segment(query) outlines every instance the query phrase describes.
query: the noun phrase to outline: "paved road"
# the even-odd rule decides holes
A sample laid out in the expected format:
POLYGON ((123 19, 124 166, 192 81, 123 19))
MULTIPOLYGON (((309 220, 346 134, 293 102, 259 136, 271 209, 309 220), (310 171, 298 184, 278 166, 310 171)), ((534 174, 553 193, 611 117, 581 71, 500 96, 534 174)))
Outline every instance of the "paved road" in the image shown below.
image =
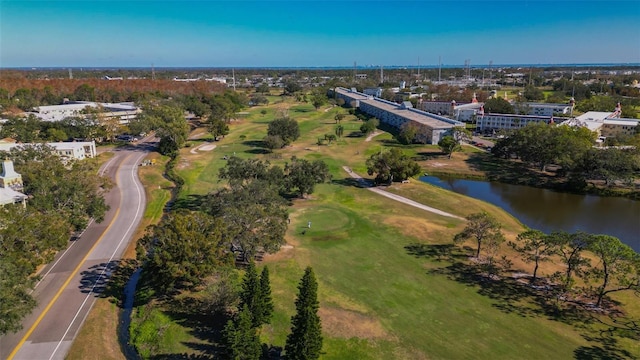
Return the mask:
POLYGON ((447 212, 425 205, 404 197, 388 192, 380 188, 376 187, 371 187, 369 183, 359 175, 353 172, 349 167, 343 166, 343 169, 348 172, 350 176, 358 181, 360 185, 375 193, 417 208, 427 211, 440 215, 454 218, 464 220, 463 218, 447 212))
POLYGON ((126 248, 142 217, 146 204, 144 190, 138 179, 137 172, 138 165, 148 152, 148 148, 143 145, 115 151, 114 157, 104 164, 99 172, 113 178, 115 186, 105 197, 110 208, 101 224, 92 222, 81 236, 70 244, 66 250, 58 254, 53 262, 42 270, 42 280, 37 284, 33 294, 39 305, 23 322, 23 330, 15 334, 6 335, 0 338, 0 359, 22 359, 29 360, 64 359, 73 341, 95 301, 99 292, 103 289, 105 282, 126 248))

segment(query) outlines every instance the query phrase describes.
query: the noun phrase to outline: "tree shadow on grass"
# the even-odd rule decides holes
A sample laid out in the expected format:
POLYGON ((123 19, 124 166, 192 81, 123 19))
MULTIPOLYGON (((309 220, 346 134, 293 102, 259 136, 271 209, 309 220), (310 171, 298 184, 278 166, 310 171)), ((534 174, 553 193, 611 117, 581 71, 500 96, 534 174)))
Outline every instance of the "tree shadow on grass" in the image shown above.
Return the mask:
POLYGON ((348 177, 349 178, 337 179, 333 179, 331 180, 331 184, 344 186, 364 188, 369 187, 367 184, 354 178, 348 177))
POLYGON ((488 264, 476 263, 467 263, 468 249, 458 250, 453 244, 434 244, 434 245, 414 243, 404 247, 407 253, 419 258, 429 258, 437 262, 449 263, 449 265, 429 270, 430 275, 443 275, 452 280, 477 289, 478 294, 488 297, 494 301, 492 306, 506 313, 512 313, 524 317, 546 317, 552 320, 574 325, 584 325, 590 323, 592 320, 588 312, 578 306, 566 306, 562 309, 554 301, 551 293, 541 290, 510 276, 488 276, 488 264))
POLYGON ((582 335, 588 341, 597 343, 600 345, 586 346, 580 346, 574 350, 574 358, 580 360, 587 359, 585 360, 608 359, 617 360, 632 359, 634 358, 632 354, 625 350, 619 348, 618 342, 615 338, 602 334, 596 336, 582 335))
POLYGON ((203 300, 190 297, 174 299, 167 302, 167 309, 164 313, 172 318, 174 322, 189 329, 192 336, 200 341, 183 342, 184 345, 200 353, 207 354, 213 358, 219 358, 220 354, 223 349, 220 346, 223 330, 225 325, 230 318, 226 312, 218 311, 211 311, 207 305, 203 300))
POLYGON ((264 148, 251 148, 253 149, 248 149, 243 152, 250 154, 255 154, 262 155, 271 153, 272 152, 268 149, 264 148))
POLYGON ((171 207, 172 210, 184 209, 193 210, 198 210, 206 199, 207 195, 190 194, 187 197, 178 199, 174 201, 171 207))
POLYGON ((211 360, 216 358, 212 355, 204 354, 188 354, 185 353, 181 354, 168 354, 154 355, 148 359, 155 360, 211 360))
POLYGON ((429 258, 439 262, 446 261, 453 262, 457 258, 464 258, 466 256, 459 252, 455 251, 456 249, 455 245, 451 244, 434 244, 412 243, 404 247, 408 254, 418 258, 429 258))

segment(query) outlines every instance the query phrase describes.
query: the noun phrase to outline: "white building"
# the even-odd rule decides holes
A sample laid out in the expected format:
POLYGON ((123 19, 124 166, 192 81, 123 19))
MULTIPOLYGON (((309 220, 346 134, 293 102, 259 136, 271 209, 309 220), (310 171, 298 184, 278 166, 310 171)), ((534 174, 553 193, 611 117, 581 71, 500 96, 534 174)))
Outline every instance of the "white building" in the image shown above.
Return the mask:
POLYGON ((87 116, 83 113, 86 108, 100 109, 100 115, 109 118, 117 118, 121 124, 126 124, 137 116, 142 111, 132 103, 102 103, 82 101, 77 101, 59 105, 41 106, 34 108, 34 115, 44 121, 48 121, 53 122, 60 121, 68 117, 72 117, 76 116, 80 117, 87 116))
POLYGON ((571 115, 573 110, 573 104, 544 103, 538 103, 529 102, 523 103, 523 107, 527 112, 528 115, 545 116, 547 117, 563 115, 571 115))
POLYGON ((573 119, 563 122, 563 124, 570 126, 580 126, 589 128, 592 131, 597 133, 600 141, 603 141, 607 137, 612 137, 622 135, 634 135, 636 132, 636 128, 639 126, 640 120, 636 119, 621 118, 617 117, 620 113, 619 109, 614 112, 601 112, 593 111, 587 112, 573 119))
POLYGON ((9 204, 22 203, 24 206, 27 195, 20 192, 23 188, 23 184, 21 174, 15 172, 12 160, 5 159, 2 163, 2 170, 0 174, 0 207, 9 204))
POLYGON ((418 107, 422 110, 431 113, 450 116, 454 120, 466 122, 472 122, 480 110, 484 103, 478 102, 474 93, 471 103, 458 103, 454 100, 450 101, 423 101, 418 104, 418 107))
POLYGON ((558 119, 553 117, 531 115, 501 114, 490 113, 482 115, 478 115, 476 121, 476 130, 482 132, 486 132, 502 130, 513 130, 525 127, 526 126, 531 123, 544 123, 549 124, 558 123, 567 119, 562 118, 558 119))
POLYGON ((342 98, 346 103, 358 108, 364 112, 379 119, 381 123, 400 129, 405 124, 410 122, 417 126, 418 130, 416 140, 427 143, 433 144, 437 144, 441 138, 450 132, 453 127, 464 126, 463 123, 441 116, 429 113, 413 108, 410 102, 405 102, 401 105, 388 101, 358 92, 355 89, 337 88, 335 90, 337 98, 342 98))
POLYGON ((15 148, 34 147, 41 145, 45 145, 53 148, 53 152, 65 159, 83 160, 87 158, 93 158, 97 156, 96 146, 94 141, 89 142, 59 142, 40 144, 11 143, 7 142, 0 142, 0 151, 5 151, 7 152, 15 148))

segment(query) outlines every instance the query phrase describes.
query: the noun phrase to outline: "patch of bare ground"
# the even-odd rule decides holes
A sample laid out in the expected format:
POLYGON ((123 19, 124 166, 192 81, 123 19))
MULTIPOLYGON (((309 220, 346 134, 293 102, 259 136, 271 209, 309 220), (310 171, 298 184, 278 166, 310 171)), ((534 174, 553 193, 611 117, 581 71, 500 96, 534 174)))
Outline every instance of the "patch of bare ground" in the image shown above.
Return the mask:
POLYGON ((429 358, 423 353, 413 348, 398 347, 395 351, 394 354, 394 358, 397 359, 401 359, 422 360, 428 360, 429 358))
POLYGON ((176 167, 176 169, 180 170, 183 169, 188 168, 190 164, 191 163, 184 158, 185 157, 180 157, 180 159, 176 167))
POLYGON ((278 262, 284 260, 293 258, 295 253, 295 246, 288 244, 282 245, 279 251, 273 254, 265 254, 262 259, 262 263, 278 262))
POLYGON ((357 312, 328 307, 320 307, 318 312, 322 322, 322 326, 324 331, 336 337, 349 338, 358 338, 375 340, 380 339, 390 340, 391 336, 386 331, 378 320, 357 312))
POLYGON ((435 224, 426 220, 419 220, 414 217, 394 216, 386 216, 383 220, 384 223, 395 228, 403 234, 403 235, 426 241, 433 241, 434 239, 442 237, 442 233, 447 231, 445 226, 435 224))

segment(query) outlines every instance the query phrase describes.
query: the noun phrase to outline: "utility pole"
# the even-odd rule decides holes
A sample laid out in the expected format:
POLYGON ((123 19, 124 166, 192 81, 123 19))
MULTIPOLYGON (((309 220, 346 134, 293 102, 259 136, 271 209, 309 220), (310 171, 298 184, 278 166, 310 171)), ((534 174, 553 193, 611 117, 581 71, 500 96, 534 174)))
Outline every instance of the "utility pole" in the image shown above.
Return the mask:
POLYGON ((383 65, 381 65, 380 68, 380 84, 382 85, 384 82, 383 67, 383 65))
POLYGON ((420 76, 420 58, 418 55, 418 66, 417 73, 419 79, 420 76))
POLYGON ((232 68, 232 72, 233 86, 234 92, 236 89, 235 73, 234 68, 232 68))
POLYGON ((493 62, 491 59, 489 62, 489 86, 493 85, 492 84, 492 66, 493 62))
POLYGON ((357 64, 355 60, 354 63, 354 82, 357 82, 357 64))
POLYGON ((438 82, 442 81, 441 80, 441 56, 439 56, 439 61, 438 76, 438 82))

